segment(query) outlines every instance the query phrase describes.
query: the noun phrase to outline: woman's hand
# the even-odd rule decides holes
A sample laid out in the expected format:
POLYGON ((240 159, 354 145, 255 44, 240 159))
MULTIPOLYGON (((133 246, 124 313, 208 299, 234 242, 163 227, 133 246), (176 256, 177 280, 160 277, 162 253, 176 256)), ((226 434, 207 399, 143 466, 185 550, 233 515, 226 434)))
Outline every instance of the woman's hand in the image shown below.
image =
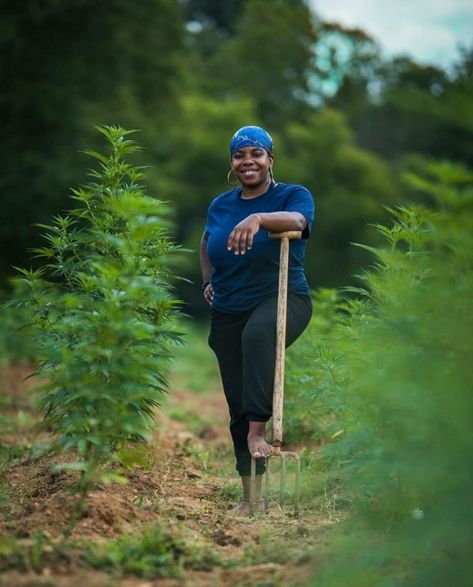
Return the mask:
POLYGON ((260 216, 256 214, 252 214, 236 225, 230 234, 227 241, 227 250, 229 251, 233 250, 235 255, 244 254, 252 248, 254 235, 256 234, 262 225, 262 221, 260 216))
POLYGON ((211 283, 210 282, 206 284, 206 286, 202 289, 204 298, 209 305, 211 305, 213 301, 214 295, 214 291, 211 283))

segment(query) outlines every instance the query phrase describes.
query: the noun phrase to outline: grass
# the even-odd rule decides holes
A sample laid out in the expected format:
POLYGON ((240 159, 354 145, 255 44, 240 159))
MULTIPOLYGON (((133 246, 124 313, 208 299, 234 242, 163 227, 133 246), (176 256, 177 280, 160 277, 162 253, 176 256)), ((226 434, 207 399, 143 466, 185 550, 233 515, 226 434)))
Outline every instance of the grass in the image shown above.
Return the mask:
POLYGON ((95 545, 87 548, 84 554, 84 560, 91 566, 120 574, 131 573, 141 577, 150 579, 166 577, 182 577, 185 568, 197 570, 209 570, 219 563, 219 559, 209 544, 181 537, 164 529, 159 526, 154 525, 144 528, 142 532, 131 536, 127 534, 109 542, 102 547, 95 545))
POLYGON ((184 345, 176 348, 172 362, 171 371, 171 381, 178 385, 184 382, 187 389, 200 393, 205 393, 214 390, 215 386, 215 382, 219 380, 219 375, 217 363, 207 343, 208 329, 206 323, 196 324, 188 321, 183 324, 182 330, 186 332, 184 339, 184 345))

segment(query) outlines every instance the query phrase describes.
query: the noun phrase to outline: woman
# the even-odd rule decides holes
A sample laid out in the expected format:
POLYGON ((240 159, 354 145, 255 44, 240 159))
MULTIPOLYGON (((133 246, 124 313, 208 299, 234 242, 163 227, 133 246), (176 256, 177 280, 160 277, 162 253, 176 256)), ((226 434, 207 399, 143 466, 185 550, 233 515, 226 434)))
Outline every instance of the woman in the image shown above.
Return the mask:
POLYGON ((272 138, 263 128, 248 125, 235 132, 230 143, 231 169, 240 185, 216 197, 210 204, 206 226, 201 240, 200 255, 203 282, 202 289, 204 297, 211 308, 211 321, 209 344, 215 353, 218 361, 224 390, 230 413, 230 428, 236 459, 236 468, 242 480, 244 494, 243 501, 232 512, 238 515, 249 514, 249 500, 251 455, 257 459, 258 508, 263 509, 261 494, 261 481, 265 468, 265 457, 272 455, 273 447, 265 440, 265 426, 272 413, 272 392, 275 361, 277 299, 280 240, 269 238, 269 232, 302 231, 302 239, 290 242, 286 346, 295 341, 308 324, 312 311, 310 293, 303 269, 305 242, 309 236, 314 216, 314 201, 309 191, 302 186, 274 182, 272 170, 273 165, 272 138))

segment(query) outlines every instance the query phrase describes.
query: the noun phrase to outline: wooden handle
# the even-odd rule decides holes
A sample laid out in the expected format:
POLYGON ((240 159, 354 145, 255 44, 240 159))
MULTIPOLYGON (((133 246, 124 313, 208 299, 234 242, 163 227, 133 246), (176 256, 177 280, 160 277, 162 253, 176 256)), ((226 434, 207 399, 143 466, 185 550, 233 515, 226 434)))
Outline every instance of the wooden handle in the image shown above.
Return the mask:
POLYGON ((279 280, 278 287, 277 322, 276 347, 276 357, 273 390, 272 436, 272 445, 279 448, 282 444, 283 430, 284 377, 285 371, 285 352, 286 330, 287 302, 288 276, 289 246, 289 239, 294 238, 296 239, 301 238, 301 232, 297 231, 289 231, 282 233, 270 233, 271 238, 281 238, 280 249, 279 280))
POLYGON ((301 239, 302 237, 302 232, 300 231, 286 231, 284 232, 270 232, 269 235, 272 238, 281 239, 285 238, 292 239, 301 239))

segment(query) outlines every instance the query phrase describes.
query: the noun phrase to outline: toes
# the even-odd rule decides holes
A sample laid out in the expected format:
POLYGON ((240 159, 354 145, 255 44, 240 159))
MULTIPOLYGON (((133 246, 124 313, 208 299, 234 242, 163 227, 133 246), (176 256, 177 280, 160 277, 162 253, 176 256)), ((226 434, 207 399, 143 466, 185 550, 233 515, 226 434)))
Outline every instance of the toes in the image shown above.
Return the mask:
POLYGON ((274 448, 269 445, 266 447, 264 447, 253 450, 250 450, 251 456, 255 458, 266 458, 270 456, 274 453, 274 448))

